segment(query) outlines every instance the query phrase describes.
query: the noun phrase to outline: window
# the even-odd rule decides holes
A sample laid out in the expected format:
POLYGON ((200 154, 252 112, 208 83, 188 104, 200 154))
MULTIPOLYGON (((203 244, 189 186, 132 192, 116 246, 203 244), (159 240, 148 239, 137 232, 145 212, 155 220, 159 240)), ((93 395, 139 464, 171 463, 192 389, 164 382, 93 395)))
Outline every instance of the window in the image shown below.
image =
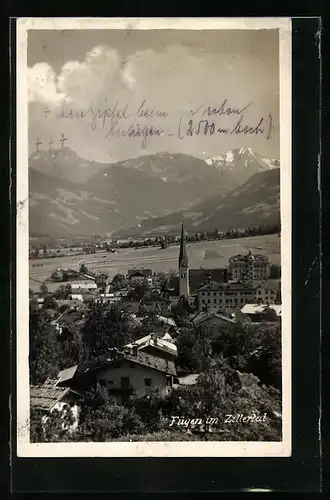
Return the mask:
POLYGON ((218 302, 216 301, 218 300, 214 299, 214 303, 218 302))
POLYGON ((213 292, 213 295, 216 296, 216 292, 213 292))
POLYGON ((121 388, 124 389, 128 389, 130 386, 130 381, 129 377, 121 377, 121 388))
POLYGON ((207 292, 208 297, 210 294, 210 292, 207 292))
POLYGON ((201 292, 201 295, 204 296, 206 294, 203 292, 201 292))
POLYGON ((166 385, 171 387, 172 385, 172 378, 171 376, 167 376, 166 379, 166 385))
POLYGON ((152 379, 150 378, 145 378, 144 381, 146 387, 151 387, 152 385, 152 379))
POLYGON ((208 299, 207 302, 210 303, 211 301, 212 300, 208 299))

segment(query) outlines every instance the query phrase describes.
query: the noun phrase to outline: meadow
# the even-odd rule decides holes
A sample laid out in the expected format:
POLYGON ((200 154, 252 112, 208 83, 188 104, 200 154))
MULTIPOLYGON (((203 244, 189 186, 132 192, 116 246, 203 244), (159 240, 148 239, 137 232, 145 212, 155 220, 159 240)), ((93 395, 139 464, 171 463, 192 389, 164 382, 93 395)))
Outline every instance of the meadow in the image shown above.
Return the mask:
MULTIPOLYGON (((34 291, 38 291, 41 283, 48 279, 53 271, 57 268, 70 268, 78 270, 82 261, 90 270, 99 270, 108 273, 111 279, 117 273, 127 273, 128 269, 137 268, 151 268, 153 272, 166 272, 177 271, 178 263, 179 245, 172 245, 165 249, 161 249, 157 247, 119 249, 117 254, 102 252, 91 255, 67 256, 34 260, 29 260, 29 285, 34 291), (34 267, 37 263, 42 266, 34 267)), ((230 257, 239 253, 246 253, 250 250, 254 253, 260 253, 267 256, 271 264, 277 264, 281 263, 280 246, 281 237, 275 235, 261 235, 263 236, 248 237, 244 238, 212 241, 205 241, 189 244, 187 249, 190 269, 206 268, 222 268, 226 266, 230 257)), ((59 284, 55 283, 48 285, 49 291, 58 288, 59 284)))

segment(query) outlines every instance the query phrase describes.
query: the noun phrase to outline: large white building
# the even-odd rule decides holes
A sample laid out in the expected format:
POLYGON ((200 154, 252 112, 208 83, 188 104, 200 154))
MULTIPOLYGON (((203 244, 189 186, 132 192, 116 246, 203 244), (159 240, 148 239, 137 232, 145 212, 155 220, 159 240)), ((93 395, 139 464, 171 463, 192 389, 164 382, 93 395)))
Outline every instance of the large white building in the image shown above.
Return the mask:
POLYGON ((256 286, 249 283, 223 283, 211 282, 198 289, 198 306, 199 310, 206 309, 210 312, 232 312, 238 308, 242 308, 246 303, 251 303, 255 302, 256 292, 256 286))
POLYGON ((260 284, 245 282, 235 282, 219 283, 212 281, 198 289, 198 309, 201 310, 205 309, 209 312, 232 312, 242 307, 246 304, 274 304, 274 302, 280 302, 280 282, 275 282, 271 279, 272 283, 265 282, 260 284))
POLYGON ((229 263, 228 270, 232 280, 236 281, 249 282, 256 280, 264 280, 268 279, 270 271, 270 267, 268 258, 264 255, 258 254, 253 255, 251 251, 249 251, 248 254, 239 254, 234 256, 229 259, 229 263))

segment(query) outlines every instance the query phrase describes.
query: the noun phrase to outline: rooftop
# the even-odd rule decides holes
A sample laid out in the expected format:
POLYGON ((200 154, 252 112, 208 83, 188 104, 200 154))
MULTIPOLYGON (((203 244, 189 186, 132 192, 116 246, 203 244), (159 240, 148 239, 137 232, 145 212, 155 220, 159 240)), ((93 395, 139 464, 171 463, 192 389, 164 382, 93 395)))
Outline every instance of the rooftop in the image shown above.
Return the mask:
POLYGON ((50 411, 56 403, 60 401, 69 391, 69 388, 53 387, 45 385, 46 386, 30 386, 30 404, 32 408, 41 410, 50 411))
MULTIPOLYGON (((209 279, 213 280, 218 283, 225 282, 226 280, 226 269, 207 269, 202 268, 198 269, 189 269, 189 277, 190 293, 196 292, 200 286, 206 283, 209 279)), ((167 290, 170 290, 176 297, 179 293, 179 276, 173 276, 168 279, 167 286, 167 290)))
POLYGON ((244 314, 259 314, 264 313, 268 309, 274 310, 276 312, 277 316, 281 316, 282 309, 282 305, 276 304, 269 304, 271 305, 263 304, 245 304, 241 311, 244 314))
POLYGON ((268 258, 265 256, 261 254, 253 254, 250 252, 246 254, 238 254, 234 256, 232 256, 229 260, 229 262, 246 261, 251 258, 255 261, 265 262, 266 263, 268 262, 268 258))
POLYGON ((192 320, 194 324, 198 324, 210 319, 215 318, 220 319, 228 323, 229 324, 235 324, 234 320, 229 318, 226 316, 219 313, 209 313, 206 311, 202 311, 195 315, 192 319, 192 320))
POLYGON ((200 287, 198 291, 203 290, 233 290, 231 291, 240 290, 254 290, 257 286, 251 283, 234 282, 226 283, 220 283, 213 281, 212 281, 208 283, 201 287, 200 287))
MULTIPOLYGON (((165 359, 138 351, 137 354, 132 354, 128 352, 120 351, 112 348, 111 353, 95 361, 89 362, 82 365, 76 365, 61 371, 58 375, 60 378, 61 382, 57 381, 57 383, 64 383, 87 374, 87 373, 94 372, 115 366, 119 363, 125 360, 143 366, 171 375, 176 376, 176 370, 174 362, 166 360, 165 359)), ((59 386, 54 388, 59 389, 59 386)))
POLYGON ((145 336, 130 343, 125 346, 125 348, 133 348, 134 345, 138 346, 140 349, 148 345, 151 345, 175 354, 177 353, 177 346, 172 342, 172 338, 165 337, 159 338, 154 334, 149 334, 145 336))
POLYGON ((71 367, 70 367, 59 372, 58 376, 57 377, 56 384, 60 384, 67 381, 72 379, 76 373, 79 365, 75 365, 71 367))

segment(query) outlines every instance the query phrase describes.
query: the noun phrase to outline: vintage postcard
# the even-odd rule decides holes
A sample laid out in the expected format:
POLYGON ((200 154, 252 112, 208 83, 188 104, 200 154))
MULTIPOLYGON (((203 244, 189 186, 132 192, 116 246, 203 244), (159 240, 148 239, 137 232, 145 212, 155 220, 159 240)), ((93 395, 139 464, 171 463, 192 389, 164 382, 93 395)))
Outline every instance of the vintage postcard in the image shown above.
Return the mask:
POLYGON ((22 18, 17 21, 17 447, 19 457, 267 457, 291 455, 291 20, 284 18, 198 18, 108 19, 22 18))

